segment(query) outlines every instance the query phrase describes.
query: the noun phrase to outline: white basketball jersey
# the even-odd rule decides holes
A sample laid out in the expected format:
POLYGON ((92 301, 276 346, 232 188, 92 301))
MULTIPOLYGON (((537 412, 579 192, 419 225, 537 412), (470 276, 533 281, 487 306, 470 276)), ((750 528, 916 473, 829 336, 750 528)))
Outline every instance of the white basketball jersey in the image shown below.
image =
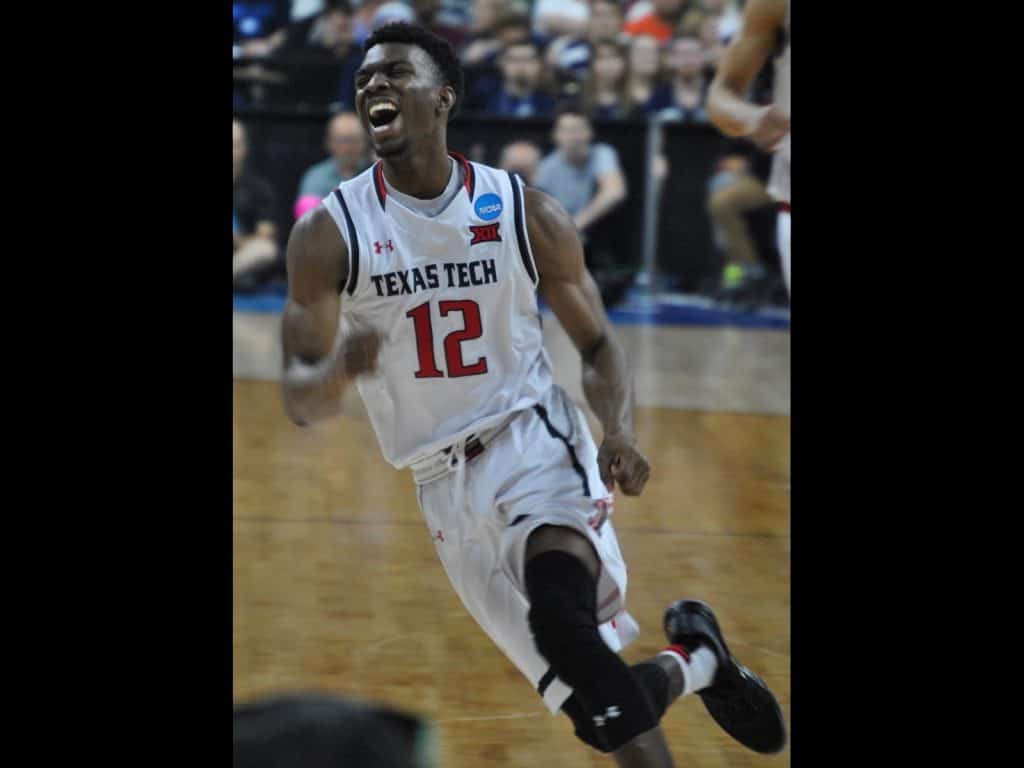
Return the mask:
POLYGON ((437 217, 428 217, 404 206, 387 193, 380 161, 353 179, 342 183, 323 201, 349 248, 349 278, 342 287, 342 329, 371 326, 384 335, 377 373, 355 379, 385 458, 398 469, 499 422, 514 412, 533 406, 553 383, 550 363, 544 350, 536 289, 538 276, 527 237, 522 181, 514 175, 452 155, 462 164, 465 182, 457 195, 437 217))
MULTIPOLYGON (((773 101, 787 116, 791 116, 791 76, 790 5, 787 1, 784 22, 785 44, 781 54, 774 60, 773 101)), ((791 134, 787 134, 773 156, 773 161, 768 190, 773 197, 786 203, 790 203, 790 174, 791 134)))

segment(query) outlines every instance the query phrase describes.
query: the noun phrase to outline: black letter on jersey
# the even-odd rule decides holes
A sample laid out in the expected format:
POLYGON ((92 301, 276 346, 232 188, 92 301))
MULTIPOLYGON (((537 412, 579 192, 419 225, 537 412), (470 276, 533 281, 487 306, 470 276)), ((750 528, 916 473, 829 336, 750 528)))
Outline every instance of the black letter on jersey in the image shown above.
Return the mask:
POLYGON ((497 282, 495 261, 491 259, 484 262, 484 275, 487 283, 497 282))
POLYGON ((417 266, 412 268, 413 284, 413 291, 426 290, 426 284, 417 266))
POLYGON ((448 287, 455 287, 454 274, 456 265, 451 263, 444 263, 443 266, 447 274, 448 280, 448 287))
POLYGON ((436 264, 431 264, 424 267, 427 275, 428 286, 433 289, 439 288, 439 283, 436 264))
POLYGON ((378 296, 384 296, 382 284, 383 278, 381 275, 372 275, 371 278, 375 285, 377 292, 378 296))
POLYGON ((413 292, 408 283, 407 278, 407 272, 403 271, 400 271, 396 273, 401 283, 401 294, 412 294, 413 292))

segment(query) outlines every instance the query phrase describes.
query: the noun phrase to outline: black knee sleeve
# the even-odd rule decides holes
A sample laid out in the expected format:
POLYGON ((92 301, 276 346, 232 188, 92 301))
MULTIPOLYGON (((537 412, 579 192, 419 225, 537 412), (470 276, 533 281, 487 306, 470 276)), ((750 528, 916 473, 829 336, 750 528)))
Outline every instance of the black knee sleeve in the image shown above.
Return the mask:
POLYGON ((535 557, 526 564, 525 577, 530 604, 529 621, 538 650, 548 662, 555 675, 573 689, 580 710, 575 714, 566 710, 576 725, 577 735, 586 743, 605 752, 612 752, 638 735, 656 726, 658 720, 642 688, 628 666, 608 647, 599 634, 596 616, 596 586, 585 566, 576 557, 560 551, 549 551, 535 557))

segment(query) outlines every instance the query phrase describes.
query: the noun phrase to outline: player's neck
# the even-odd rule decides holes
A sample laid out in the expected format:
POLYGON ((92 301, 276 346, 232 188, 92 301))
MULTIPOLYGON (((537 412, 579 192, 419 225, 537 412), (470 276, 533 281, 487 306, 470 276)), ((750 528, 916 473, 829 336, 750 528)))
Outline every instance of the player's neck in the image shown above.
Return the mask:
POLYGON ((386 181, 394 188, 402 193, 418 199, 431 200, 441 196, 450 180, 451 162, 443 141, 439 146, 432 146, 429 150, 408 152, 399 157, 383 158, 383 168, 386 181))

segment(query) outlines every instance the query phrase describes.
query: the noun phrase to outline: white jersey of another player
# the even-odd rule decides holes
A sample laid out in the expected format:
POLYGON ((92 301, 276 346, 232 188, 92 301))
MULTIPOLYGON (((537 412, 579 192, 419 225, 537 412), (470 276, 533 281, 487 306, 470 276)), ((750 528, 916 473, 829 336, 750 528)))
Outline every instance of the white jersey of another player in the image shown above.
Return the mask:
POLYGON ((540 316, 536 295, 538 276, 526 234, 525 207, 521 180, 511 174, 453 155, 461 165, 463 188, 437 216, 429 217, 405 207, 387 192, 381 162, 336 188, 323 202, 346 242, 349 254, 349 276, 343 287, 342 328, 372 326, 384 335, 376 372, 355 379, 385 458, 397 468, 405 467, 462 439, 505 421, 512 413, 534 406, 553 384, 550 363, 543 348, 540 316))

